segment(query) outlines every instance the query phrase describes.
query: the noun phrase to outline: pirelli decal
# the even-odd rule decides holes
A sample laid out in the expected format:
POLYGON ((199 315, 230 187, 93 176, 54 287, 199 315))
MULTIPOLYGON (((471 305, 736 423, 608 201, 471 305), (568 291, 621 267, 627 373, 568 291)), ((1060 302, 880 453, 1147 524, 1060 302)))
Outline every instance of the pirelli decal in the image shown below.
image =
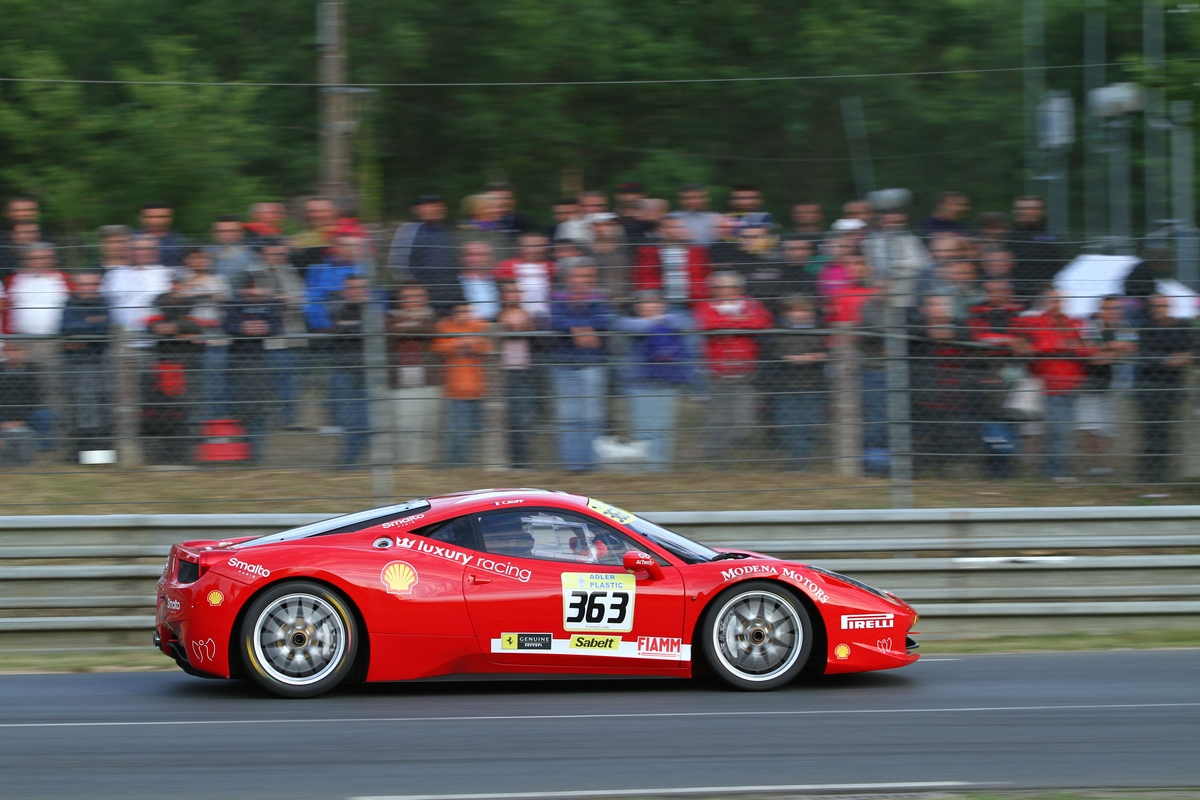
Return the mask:
POLYGON ((640 636, 635 639, 624 640, 620 636, 599 634, 574 634, 566 638, 552 638, 546 634, 504 633, 500 638, 492 639, 490 649, 492 653, 512 653, 518 651, 535 656, 548 653, 561 655, 614 657, 668 661, 691 662, 691 646, 682 643, 682 639, 672 637, 640 636))
POLYGON ((841 615, 841 630, 878 629, 890 629, 894 627, 894 613, 878 613, 872 614, 841 615))

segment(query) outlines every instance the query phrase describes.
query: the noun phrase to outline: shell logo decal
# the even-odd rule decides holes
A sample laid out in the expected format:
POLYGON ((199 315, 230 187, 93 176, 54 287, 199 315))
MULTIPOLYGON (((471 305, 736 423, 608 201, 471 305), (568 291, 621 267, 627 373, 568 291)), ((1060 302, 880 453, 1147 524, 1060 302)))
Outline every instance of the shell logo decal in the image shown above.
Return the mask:
POLYGON ((207 600, 210 606, 219 606, 223 603, 224 597, 223 593, 218 590, 213 590, 208 593, 207 600))
POLYGON ((387 589, 388 594, 406 595, 411 594, 412 588, 418 583, 418 573, 409 563, 402 561, 395 561, 386 565, 381 574, 381 579, 387 589))
POLYGON ((834 651, 835 657, 839 660, 846 660, 850 654, 850 647, 845 644, 840 644, 835 647, 834 651))

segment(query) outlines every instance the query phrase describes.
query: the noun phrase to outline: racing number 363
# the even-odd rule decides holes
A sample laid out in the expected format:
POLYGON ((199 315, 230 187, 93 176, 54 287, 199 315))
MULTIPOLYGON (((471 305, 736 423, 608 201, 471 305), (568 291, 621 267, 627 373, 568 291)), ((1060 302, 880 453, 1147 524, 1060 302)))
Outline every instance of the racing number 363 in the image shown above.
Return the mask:
POLYGON ((630 632, 633 626, 636 585, 634 576, 626 574, 594 573, 564 573, 562 577, 564 610, 563 625, 565 631, 607 631, 630 632))

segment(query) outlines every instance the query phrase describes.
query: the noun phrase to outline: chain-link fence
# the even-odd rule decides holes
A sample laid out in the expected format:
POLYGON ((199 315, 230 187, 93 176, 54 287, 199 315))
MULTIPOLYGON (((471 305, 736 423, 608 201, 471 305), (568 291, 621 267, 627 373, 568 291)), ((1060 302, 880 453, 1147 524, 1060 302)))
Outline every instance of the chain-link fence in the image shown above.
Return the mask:
POLYGON ((82 475, 127 475, 121 498, 80 495, 79 502, 127 502, 148 473, 157 487, 174 482, 203 494, 206 476, 231 473, 250 484, 262 474, 295 473, 299 480, 269 494, 272 500, 375 496, 468 488, 464 482, 600 485, 616 475, 621 494, 656 495, 766 495, 765 506, 1064 502, 1057 484, 1074 484, 1074 502, 1102 504, 1162 495, 1188 502, 1199 467, 1192 384, 1194 294, 1170 279, 1170 260, 1151 246, 1142 258, 1085 254, 1069 243, 934 234, 923 241, 901 229, 865 228, 758 243, 754 229, 699 245, 665 224, 659 237, 615 245, 467 232, 426 243, 404 227, 389 240, 347 236, 313 249, 280 239, 179 250, 175 267, 162 266, 162 243, 135 236, 126 258, 108 242, 96 267, 70 248, 25 245, 6 283, 7 324, 0 375, 0 464, 24 486, 62 484, 82 475), (361 482, 334 486, 321 476, 364 469, 361 482), (76 268, 58 271, 63 256, 76 268))

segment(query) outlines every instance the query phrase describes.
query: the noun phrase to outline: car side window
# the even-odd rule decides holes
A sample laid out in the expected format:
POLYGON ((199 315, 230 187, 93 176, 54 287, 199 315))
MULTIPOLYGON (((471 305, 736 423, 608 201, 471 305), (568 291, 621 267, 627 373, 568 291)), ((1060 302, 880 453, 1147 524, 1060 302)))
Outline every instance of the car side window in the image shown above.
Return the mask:
POLYGON ((421 533, 428 538, 466 549, 474 550, 478 548, 470 516, 463 516, 431 527, 421 533))
POLYGON ((522 509, 485 514, 478 517, 485 551, 498 555, 584 564, 622 566, 624 552, 641 549, 634 542, 616 531, 590 518, 557 510, 522 509))

